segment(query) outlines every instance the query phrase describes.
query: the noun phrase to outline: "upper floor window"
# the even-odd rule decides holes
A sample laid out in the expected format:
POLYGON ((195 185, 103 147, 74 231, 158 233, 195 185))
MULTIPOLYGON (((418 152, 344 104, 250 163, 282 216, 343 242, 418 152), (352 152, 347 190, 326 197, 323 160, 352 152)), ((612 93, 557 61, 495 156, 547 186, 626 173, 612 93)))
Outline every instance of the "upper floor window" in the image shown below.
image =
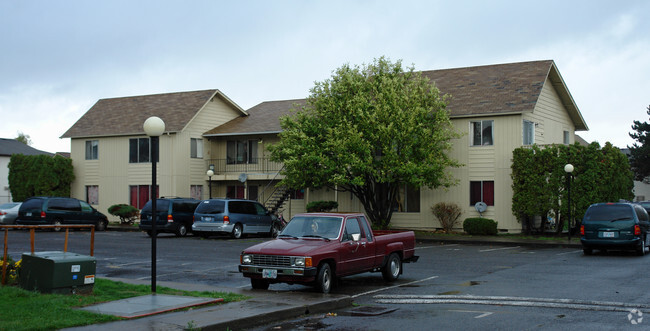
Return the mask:
POLYGON ((151 161, 150 140, 149 138, 133 138, 129 140, 129 163, 146 163, 151 161))
POLYGON ((523 122, 523 145, 530 145, 534 144, 534 140, 535 134, 534 130, 535 126, 533 122, 525 120, 523 122))
POLYGON ((240 141, 228 140, 227 143, 227 164, 246 164, 257 163, 257 152, 258 144, 257 140, 244 140, 240 141))
POLYGON ((472 140, 471 145, 474 146, 489 145, 493 145, 493 120, 484 120, 482 121, 470 121, 471 138, 472 140))
POLYGON ((88 160, 97 160, 98 158, 98 140, 88 140, 86 141, 85 142, 85 159, 88 160))
POLYGON ((190 147, 191 154, 191 158, 203 158, 203 139, 201 138, 191 138, 191 149, 190 147))
POLYGON ((564 132, 563 139, 563 143, 566 145, 570 144, 570 136, 569 131, 564 131, 563 134, 564 132))

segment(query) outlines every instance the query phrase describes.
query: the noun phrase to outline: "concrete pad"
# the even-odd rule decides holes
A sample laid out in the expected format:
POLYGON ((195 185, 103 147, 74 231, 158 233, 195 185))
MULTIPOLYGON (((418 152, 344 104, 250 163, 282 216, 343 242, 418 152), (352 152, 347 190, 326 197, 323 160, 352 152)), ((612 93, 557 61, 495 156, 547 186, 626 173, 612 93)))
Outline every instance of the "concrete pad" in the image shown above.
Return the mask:
POLYGON ((135 318, 147 316, 171 311, 186 308, 222 302, 225 300, 221 298, 208 298, 179 296, 159 294, 153 294, 130 298, 99 304, 80 308, 78 309, 103 314, 113 315, 125 318, 135 318))

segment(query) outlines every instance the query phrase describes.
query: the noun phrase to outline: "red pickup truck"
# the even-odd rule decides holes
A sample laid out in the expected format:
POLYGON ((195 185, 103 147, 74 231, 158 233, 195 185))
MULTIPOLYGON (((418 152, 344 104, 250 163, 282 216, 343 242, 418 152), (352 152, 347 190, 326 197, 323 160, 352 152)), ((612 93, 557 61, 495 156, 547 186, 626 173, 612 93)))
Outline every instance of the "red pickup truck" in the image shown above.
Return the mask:
POLYGON ((413 231, 401 232, 373 232, 364 214, 360 213, 307 213, 295 215, 276 239, 247 248, 241 253, 239 271, 251 279, 252 289, 268 289, 270 283, 297 283, 315 286, 321 293, 329 293, 336 278, 370 271, 374 272, 381 271, 384 278, 388 281, 395 281, 402 272, 402 262, 416 262, 418 258, 415 254, 415 237, 413 231))

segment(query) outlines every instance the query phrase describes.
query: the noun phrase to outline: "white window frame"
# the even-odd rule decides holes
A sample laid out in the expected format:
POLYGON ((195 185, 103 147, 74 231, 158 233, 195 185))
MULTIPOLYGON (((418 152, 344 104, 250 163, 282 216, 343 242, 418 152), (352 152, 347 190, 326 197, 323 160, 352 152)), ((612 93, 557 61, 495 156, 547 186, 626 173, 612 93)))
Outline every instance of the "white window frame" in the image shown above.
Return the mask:
POLYGON ((203 158, 203 139, 201 138, 191 138, 191 146, 190 148, 191 158, 199 158, 199 159, 203 158))
POLYGON ((478 121, 470 121, 469 126, 470 124, 470 146, 494 146, 494 120, 480 120, 478 121), (477 136, 475 132, 476 124, 480 125, 480 138, 481 144, 476 144, 474 140, 477 136), (484 136, 484 128, 488 122, 491 128, 490 133, 490 137, 484 136))
POLYGON ((522 129, 523 141, 523 145, 533 145, 535 142, 535 123, 531 121, 525 120, 523 120, 522 129))
POLYGON ((97 160, 98 158, 98 140, 86 140, 85 143, 85 159, 88 160, 97 160))

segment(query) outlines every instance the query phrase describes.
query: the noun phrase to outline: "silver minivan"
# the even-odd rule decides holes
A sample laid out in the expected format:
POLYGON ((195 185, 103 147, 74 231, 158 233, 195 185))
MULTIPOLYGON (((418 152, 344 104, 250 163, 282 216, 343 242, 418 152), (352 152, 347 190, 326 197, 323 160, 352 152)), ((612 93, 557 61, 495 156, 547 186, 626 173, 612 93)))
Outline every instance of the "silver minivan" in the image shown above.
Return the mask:
POLYGON ((236 199, 209 199, 201 202, 197 207, 194 213, 194 221, 192 227, 192 232, 196 235, 204 237, 220 234, 228 234, 237 239, 241 238, 245 234, 268 234, 275 237, 281 228, 276 219, 266 208, 256 201, 236 199))

